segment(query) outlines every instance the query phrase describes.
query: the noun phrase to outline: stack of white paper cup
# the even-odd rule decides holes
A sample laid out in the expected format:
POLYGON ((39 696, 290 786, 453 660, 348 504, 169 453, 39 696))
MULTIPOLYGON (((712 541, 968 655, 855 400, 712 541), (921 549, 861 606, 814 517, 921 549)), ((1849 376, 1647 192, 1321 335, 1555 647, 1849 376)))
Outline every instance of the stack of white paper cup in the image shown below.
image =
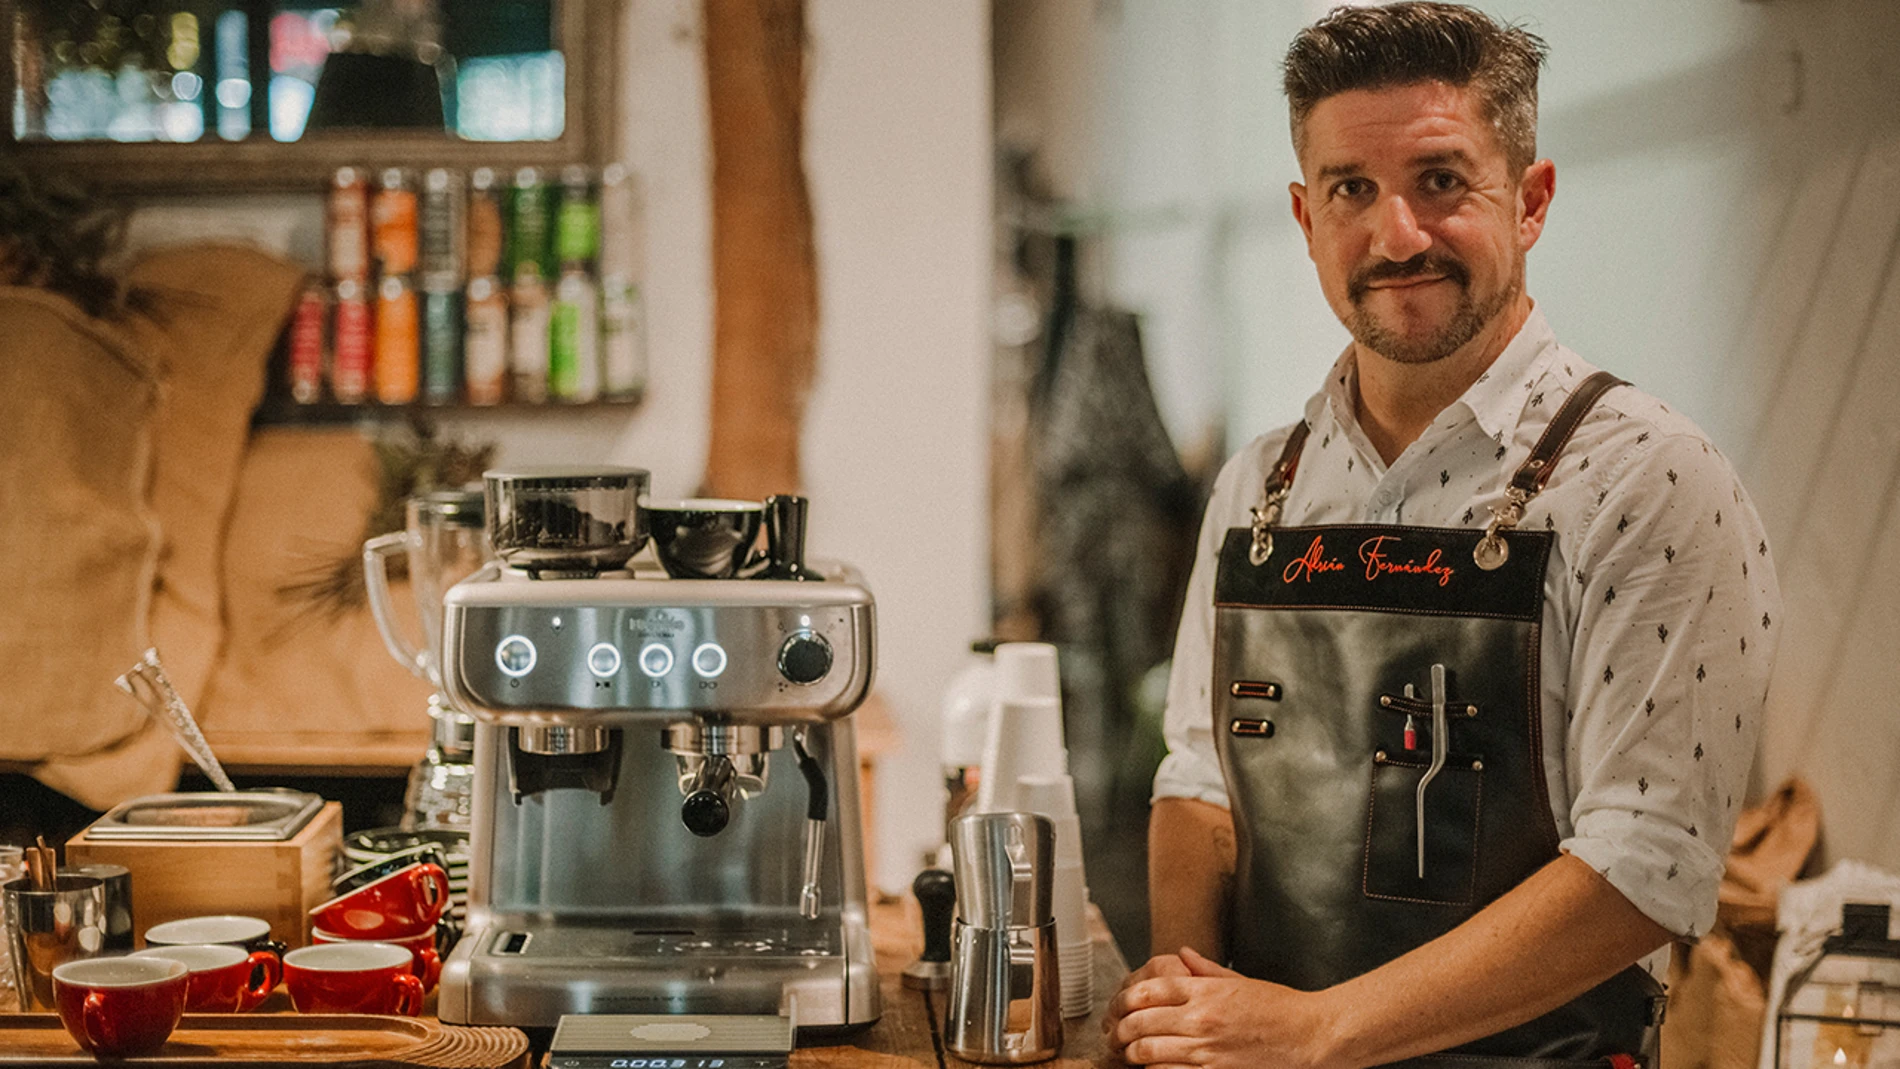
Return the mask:
POLYGON ((1055 851, 1052 894, 1060 966, 1061 1012, 1064 1017, 1087 1016, 1093 1005, 1092 943, 1087 924, 1087 893, 1079 821, 1075 807, 1073 780, 1066 774, 1027 774, 1018 778, 1016 792, 1018 809, 1048 817, 1055 827, 1055 851))
POLYGON ((1007 643, 997 646, 994 656, 994 699, 984 743, 976 812, 1004 812, 1022 808, 1014 793, 1018 779, 1024 776, 1062 775, 1068 772, 1055 648, 1046 643, 1007 643))

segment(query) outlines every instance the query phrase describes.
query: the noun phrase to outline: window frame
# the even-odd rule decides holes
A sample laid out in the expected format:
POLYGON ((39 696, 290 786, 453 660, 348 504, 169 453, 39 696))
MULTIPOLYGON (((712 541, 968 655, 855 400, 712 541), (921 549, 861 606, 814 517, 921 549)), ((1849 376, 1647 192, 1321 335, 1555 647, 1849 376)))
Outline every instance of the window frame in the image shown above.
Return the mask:
MULTIPOLYGON (((566 112, 562 136, 552 141, 519 142, 466 141, 441 132, 362 130, 308 132, 296 142, 276 142, 254 106, 251 135, 240 141, 224 141, 208 130, 206 139, 189 143, 64 142, 16 139, 12 119, 15 88, 14 52, 17 0, 0 0, 0 147, 0 154, 14 157, 30 168, 61 171, 99 189, 143 193, 227 191, 305 191, 323 186, 339 166, 475 168, 558 167, 573 163, 602 164, 620 158, 619 116, 625 67, 625 0, 553 0, 555 27, 564 64, 566 112)), ((252 26, 268 8, 266 0, 245 0, 252 26)))

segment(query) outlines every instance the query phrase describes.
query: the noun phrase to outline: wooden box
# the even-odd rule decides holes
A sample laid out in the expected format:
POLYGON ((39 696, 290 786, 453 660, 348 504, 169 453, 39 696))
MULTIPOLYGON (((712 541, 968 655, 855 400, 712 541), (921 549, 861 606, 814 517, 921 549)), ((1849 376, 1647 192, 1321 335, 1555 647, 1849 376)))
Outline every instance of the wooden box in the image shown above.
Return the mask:
POLYGON ((167 921, 200 915, 233 914, 260 917, 270 923, 272 936, 294 948, 309 943, 310 934, 308 910, 329 899, 334 862, 342 844, 341 804, 328 801, 294 838, 280 842, 91 840, 84 831, 66 843, 67 864, 114 863, 130 869, 134 926, 141 945, 145 930, 167 921))

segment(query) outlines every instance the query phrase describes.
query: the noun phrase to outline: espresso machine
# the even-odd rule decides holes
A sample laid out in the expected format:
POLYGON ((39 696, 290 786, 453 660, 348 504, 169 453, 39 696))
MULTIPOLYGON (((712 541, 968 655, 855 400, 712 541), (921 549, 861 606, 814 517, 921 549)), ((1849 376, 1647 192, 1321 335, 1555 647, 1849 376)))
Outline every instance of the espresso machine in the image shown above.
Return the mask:
POLYGON ((872 1023, 881 1013, 867 911, 852 712, 868 694, 873 668, 874 606, 859 574, 843 564, 803 560, 804 499, 663 508, 648 501, 646 471, 589 468, 496 471, 485 474, 487 526, 495 561, 448 590, 440 661, 449 698, 475 718, 471 867, 465 935, 442 967, 438 1013, 447 1023, 547 1028, 578 1015, 776 1016, 798 1030, 840 1030, 872 1023), (734 548, 729 567, 707 572, 707 546, 734 548), (649 523, 663 525, 668 537, 653 539, 657 561, 634 556, 648 543, 649 523), (765 555, 746 549, 761 525, 768 537, 765 555))

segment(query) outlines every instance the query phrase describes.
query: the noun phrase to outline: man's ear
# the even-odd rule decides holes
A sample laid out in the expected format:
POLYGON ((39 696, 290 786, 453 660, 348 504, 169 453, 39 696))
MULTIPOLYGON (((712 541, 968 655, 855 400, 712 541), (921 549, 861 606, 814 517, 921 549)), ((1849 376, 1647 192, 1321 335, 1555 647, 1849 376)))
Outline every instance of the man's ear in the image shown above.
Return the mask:
POLYGON ((1306 240, 1309 258, 1312 256, 1312 219, 1308 204, 1306 187, 1301 182, 1293 182, 1288 185, 1292 213, 1303 233, 1306 240))
POLYGON ((1520 250, 1527 251, 1533 247, 1541 235, 1555 191, 1555 165, 1550 159, 1540 159, 1531 164, 1524 172, 1518 187, 1519 235, 1520 250))

